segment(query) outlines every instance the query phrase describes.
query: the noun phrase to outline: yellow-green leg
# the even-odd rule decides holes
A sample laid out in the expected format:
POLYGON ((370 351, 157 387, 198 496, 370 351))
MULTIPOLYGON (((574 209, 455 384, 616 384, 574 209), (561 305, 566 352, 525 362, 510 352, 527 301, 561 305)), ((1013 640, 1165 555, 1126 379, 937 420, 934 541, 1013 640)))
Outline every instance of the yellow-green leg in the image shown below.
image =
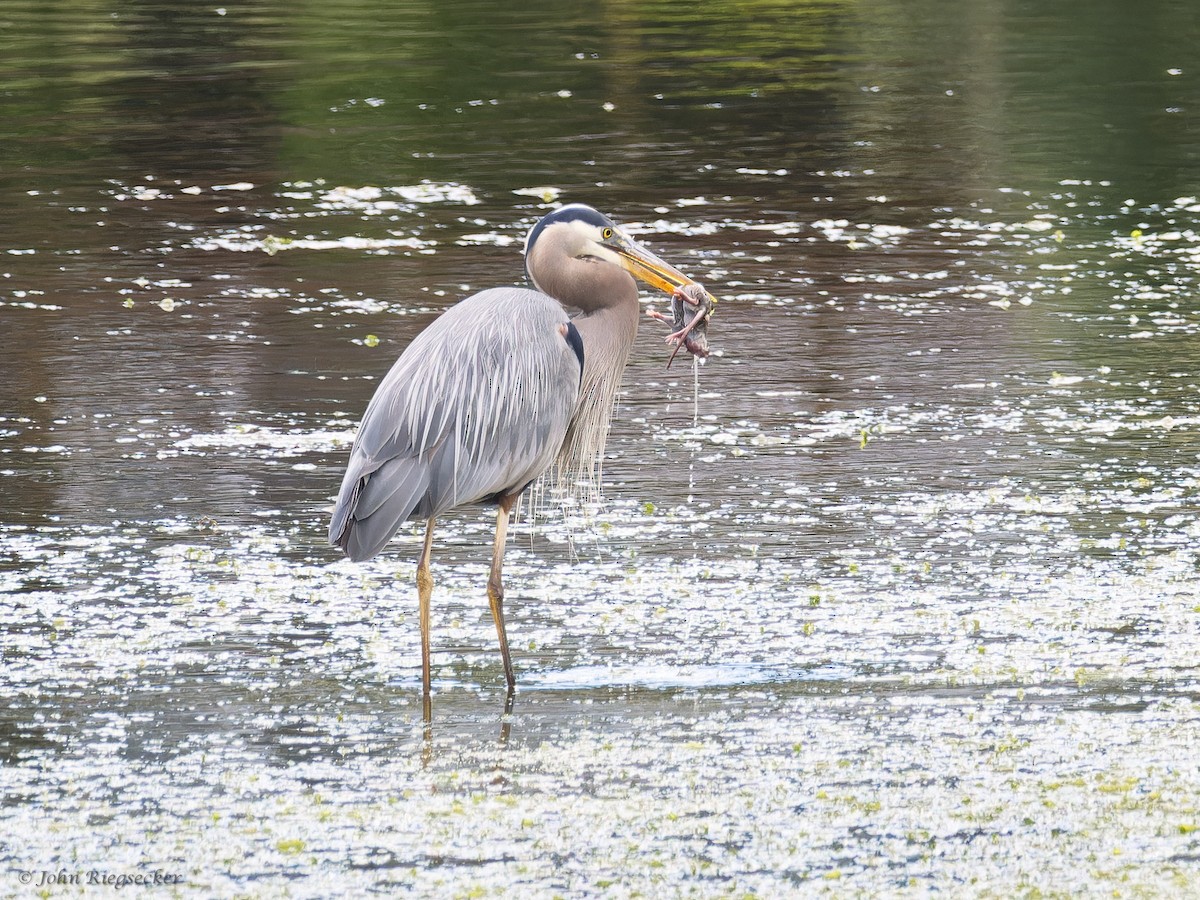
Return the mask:
POLYGON ((515 502, 516 497, 501 499, 498 510, 492 562, 488 583, 488 597, 497 632, 509 695, 515 690, 515 679, 508 646, 503 610, 504 592, 502 582, 502 565, 511 508, 515 502))
POLYGON ((430 567, 433 534, 435 521, 432 517, 428 520, 423 550, 417 569, 417 582, 419 598, 419 617, 421 637, 423 693, 423 716, 426 723, 431 722, 431 677, 430 654, 430 607, 433 583, 430 567))

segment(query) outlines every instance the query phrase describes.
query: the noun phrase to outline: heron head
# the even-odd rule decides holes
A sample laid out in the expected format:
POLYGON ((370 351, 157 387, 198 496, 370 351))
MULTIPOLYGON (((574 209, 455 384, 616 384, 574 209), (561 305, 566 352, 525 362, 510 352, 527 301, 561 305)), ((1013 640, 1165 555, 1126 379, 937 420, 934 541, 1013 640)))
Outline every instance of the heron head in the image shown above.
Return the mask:
POLYGON ((677 289, 697 283, 639 244, 607 217, 591 207, 583 204, 568 204, 544 216, 530 231, 525 244, 526 272, 533 284, 541 290, 554 294, 539 279, 539 267, 534 262, 535 248, 550 246, 538 254, 547 268, 567 258, 588 260, 614 265, 636 278, 669 295, 673 295, 677 289))

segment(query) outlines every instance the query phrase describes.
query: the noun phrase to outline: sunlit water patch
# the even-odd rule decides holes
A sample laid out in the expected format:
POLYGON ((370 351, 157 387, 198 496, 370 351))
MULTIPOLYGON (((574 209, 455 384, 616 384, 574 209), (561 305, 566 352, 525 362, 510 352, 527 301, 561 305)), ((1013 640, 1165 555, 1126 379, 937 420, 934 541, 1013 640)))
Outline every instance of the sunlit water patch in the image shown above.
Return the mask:
MULTIPOLYGON (((387 556, 362 566, 330 561, 304 534, 167 521, 57 531, 5 530, 2 552, 25 563, 3 571, 6 649, 4 790, 27 801, 5 815, 17 855, 60 862, 35 836, 48 808, 60 827, 88 827, 71 852, 101 856, 112 865, 177 867, 193 891, 238 890, 263 878, 302 876, 315 894, 333 884, 420 892, 499 880, 586 891, 607 883, 653 891, 660 882, 778 894, 843 879, 866 891, 897 888, 896 859, 908 859, 902 879, 978 879, 1016 887, 1022 876, 1003 860, 1038 847, 1055 879, 1075 878, 1061 852, 1156 861, 1154 886, 1169 893, 1185 881, 1199 788, 1194 767, 1180 766, 1200 729, 1194 544, 1154 554, 1113 546, 1085 553, 1045 537, 1087 502, 1077 495, 1041 502, 1008 490, 894 497, 884 529, 919 537, 918 559, 887 545, 806 560, 730 550, 729 538, 754 518, 737 509, 697 513, 616 504, 593 520, 516 529, 508 566, 509 626, 520 686, 512 716, 502 717, 502 677, 484 597, 486 522, 450 523, 435 567, 433 735, 422 739, 413 561, 421 535, 405 531, 387 556), (703 551, 659 555, 658 544, 696 520, 710 520, 703 551), (593 838, 581 853, 573 836, 586 823, 593 838), (134 849, 127 835, 155 824, 134 849)), ((783 510, 778 529, 825 530, 871 514, 869 499, 783 510)))
MULTIPOLYGON (((489 86, 483 101, 395 97, 434 84, 469 89, 419 60, 319 67, 297 53, 295 69, 338 78, 275 94, 280 68, 239 67, 235 80, 263 93, 182 122, 192 132, 236 133, 238 152, 170 132, 141 144, 153 123, 127 121, 145 95, 124 97, 118 135, 74 131, 101 103, 89 94, 44 121, 52 162, 15 167, 8 224, 21 236, 0 258, 7 408, 0 410, 0 624, 5 635, 0 734, 4 866, 15 871, 88 865, 176 867, 191 894, 639 895, 968 893, 989 896, 1140 890, 1157 897, 1195 894, 1200 785, 1190 760, 1199 741, 1200 377, 1194 355, 1199 204, 1180 186, 1161 196, 1132 179, 1060 178, 1041 163, 1022 172, 957 135, 970 93, 939 69, 915 91, 887 80, 910 67, 879 65, 849 105, 805 87, 771 110, 749 94, 681 107, 677 96, 640 96, 624 74, 681 60, 667 56, 588 82, 638 41, 580 50, 573 30, 556 55, 579 66, 489 86), (485 594, 492 516, 469 511, 440 523, 434 555, 434 725, 423 731, 414 569, 422 534, 407 525, 382 557, 355 566, 326 545, 327 512, 357 420, 375 384, 416 331, 461 295, 522 280, 521 241, 550 204, 590 200, 719 295, 711 361, 698 374, 665 369, 661 336, 645 328, 634 353, 609 447, 607 504, 546 510, 513 526, 506 566, 509 629, 520 687, 510 714, 485 594), (308 124, 297 107, 264 140, 227 114, 300 99, 337 119, 308 124), (800 109, 833 135, 814 151, 779 124, 800 109), (399 108, 443 115, 433 127, 382 118, 399 108), (312 154, 312 134, 347 144, 312 154), (362 70, 381 85, 343 82, 362 70)), ((221 88, 214 68, 199 79, 120 77, 145 92, 170 85, 160 108, 186 108, 188 83, 221 88)), ((197 40, 242 17, 232 10, 201 10, 197 40)), ((435 46, 486 47, 474 24, 435 46)), ((140 34, 153 15, 117 16, 113 34, 140 34)), ((683 48, 703 28, 655 30, 683 48)), ((249 47, 222 33, 215 54, 249 47)), ((367 53, 372 41, 329 42, 367 53)))

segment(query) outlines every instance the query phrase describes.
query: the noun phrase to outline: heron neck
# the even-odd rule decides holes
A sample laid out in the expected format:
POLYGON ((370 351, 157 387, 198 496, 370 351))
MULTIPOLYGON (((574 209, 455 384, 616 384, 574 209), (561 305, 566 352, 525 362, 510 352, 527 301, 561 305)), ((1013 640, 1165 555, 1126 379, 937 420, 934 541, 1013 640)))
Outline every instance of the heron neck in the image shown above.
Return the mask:
POLYGON ((620 378, 637 333, 640 310, 635 289, 614 304, 600 309, 576 315, 572 320, 579 332, 585 349, 584 369, 582 383, 586 384, 599 378, 614 382, 619 386, 620 378))
POLYGON ((602 461, 612 414, 625 366, 636 336, 640 312, 635 285, 633 289, 611 305, 572 318, 581 336, 584 348, 584 364, 578 401, 558 461, 558 484, 593 500, 599 493, 602 476, 602 461))

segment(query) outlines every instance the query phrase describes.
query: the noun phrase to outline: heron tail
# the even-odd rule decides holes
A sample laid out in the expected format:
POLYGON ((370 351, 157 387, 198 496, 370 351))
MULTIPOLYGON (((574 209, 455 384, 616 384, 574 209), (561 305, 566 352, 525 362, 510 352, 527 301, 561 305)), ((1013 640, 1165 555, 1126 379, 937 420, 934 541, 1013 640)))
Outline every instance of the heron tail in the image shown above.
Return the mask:
POLYGON ((371 558, 383 549, 404 521, 411 517, 427 496, 429 488, 429 472, 425 466, 412 464, 411 460, 392 459, 371 472, 344 483, 332 516, 329 533, 329 542, 340 548, 352 561, 363 561, 371 558))

